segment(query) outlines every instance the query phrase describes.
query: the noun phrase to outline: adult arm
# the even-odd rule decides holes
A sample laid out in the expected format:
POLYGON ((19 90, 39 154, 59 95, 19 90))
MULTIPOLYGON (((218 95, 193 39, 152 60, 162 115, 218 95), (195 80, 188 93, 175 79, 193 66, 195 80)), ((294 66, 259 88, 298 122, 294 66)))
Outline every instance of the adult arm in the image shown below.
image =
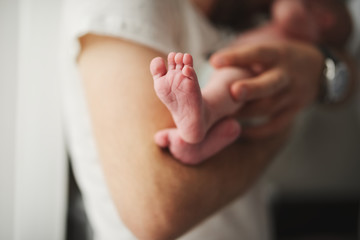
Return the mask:
POLYGON ((284 142, 286 136, 285 132, 267 140, 252 142, 237 142, 232 145, 202 165, 194 167, 189 167, 181 164, 172 158, 170 154, 161 150, 155 144, 153 140, 154 133, 160 129, 174 126, 170 114, 156 96, 153 90, 153 83, 149 71, 149 64, 151 59, 162 54, 156 51, 134 43, 115 38, 92 35, 87 35, 81 38, 82 50, 78 59, 78 67, 83 80, 98 149, 107 183, 120 216, 129 229, 140 239, 173 239, 178 237, 246 191, 258 177, 284 142))

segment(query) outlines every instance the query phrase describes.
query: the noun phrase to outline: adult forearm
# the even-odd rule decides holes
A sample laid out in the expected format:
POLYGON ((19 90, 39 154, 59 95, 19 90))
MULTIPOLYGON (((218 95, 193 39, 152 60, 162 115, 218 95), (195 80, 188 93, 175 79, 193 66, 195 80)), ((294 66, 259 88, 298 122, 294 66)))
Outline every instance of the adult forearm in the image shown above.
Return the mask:
POLYGON ((254 182, 271 160, 272 157, 282 145, 285 138, 283 134, 268 140, 253 142, 237 142, 202 165, 194 167, 184 166, 171 157, 169 153, 162 151, 153 141, 154 133, 160 129, 173 126, 172 120, 167 110, 156 97, 152 88, 152 83, 148 65, 152 58, 162 54, 153 50, 131 43, 117 39, 94 36, 89 36, 82 39, 82 52, 79 58, 79 69, 83 79, 90 111, 92 123, 104 172, 111 194, 120 216, 129 229, 140 239, 172 239, 181 235, 201 221, 243 193, 254 182))
POLYGON ((104 168, 110 188, 121 217, 132 232, 140 239, 174 239, 180 236, 209 216, 242 194, 253 184, 269 163, 281 144, 284 138, 279 138, 261 142, 241 143, 235 144, 204 164, 197 167, 190 167, 182 165, 172 159, 168 154, 149 148, 149 152, 154 151, 147 158, 137 156, 128 160, 133 162, 127 164, 129 168, 126 172, 131 172, 131 174, 124 173, 120 158, 117 164, 104 168))

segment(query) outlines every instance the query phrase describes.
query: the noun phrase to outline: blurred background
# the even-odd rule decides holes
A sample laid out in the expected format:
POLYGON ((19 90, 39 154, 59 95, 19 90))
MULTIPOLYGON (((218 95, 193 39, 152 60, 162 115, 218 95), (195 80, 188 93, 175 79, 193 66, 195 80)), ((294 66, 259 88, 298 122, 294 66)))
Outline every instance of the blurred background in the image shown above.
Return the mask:
POLYGON ((58 57, 61 1, 57 0, 0 0, 0 107, 1 111, 0 120, 0 239, 4 240, 21 239, 65 239, 65 223, 67 200, 67 166, 64 143, 62 133, 59 73, 57 61, 58 57))
MULTIPOLYGON (((62 0, 0 0, 0 184, 0 239, 8 240, 17 239, 86 239, 86 215, 81 210, 81 197, 69 170, 61 118, 61 88, 58 66, 62 0)), ((360 167, 360 102, 357 95, 345 106, 334 109, 316 107, 307 111, 300 117, 295 130, 295 136, 271 167, 264 178, 270 183, 274 198, 271 209, 274 222, 275 239, 359 239, 360 167), (316 145, 302 141, 304 135, 313 135, 316 145), (301 146, 301 153, 295 155, 292 149, 294 145, 301 146), (323 138, 332 139, 324 145, 323 138), (313 157, 314 148, 319 155, 313 157)), ((359 0, 349 1, 359 29, 360 6, 359 0)), ((359 46, 354 44, 351 51, 360 59, 359 46)))

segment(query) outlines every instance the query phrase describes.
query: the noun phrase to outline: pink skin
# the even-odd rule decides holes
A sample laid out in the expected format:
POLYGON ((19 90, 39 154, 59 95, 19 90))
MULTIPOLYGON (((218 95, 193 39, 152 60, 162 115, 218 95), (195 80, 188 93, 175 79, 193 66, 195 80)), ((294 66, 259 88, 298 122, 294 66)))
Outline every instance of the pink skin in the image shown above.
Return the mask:
POLYGON ((159 58, 155 58, 152 62, 150 67, 154 80, 154 87, 157 94, 161 101, 165 104, 172 114, 175 123, 179 131, 180 136, 188 143, 197 143, 203 140, 206 130, 207 125, 205 115, 207 115, 208 110, 202 99, 200 87, 198 83, 197 77, 193 68, 193 62, 192 57, 188 54, 176 53, 170 53, 168 56, 168 70, 167 72, 163 59, 159 58))
POLYGON ((177 128, 161 130, 155 136, 155 141, 159 146, 169 148, 174 157, 186 164, 197 164, 208 158, 234 141, 240 133, 240 127, 236 120, 223 118, 237 112, 242 105, 241 101, 235 102, 230 95, 229 89, 231 84, 240 79, 244 79, 250 76, 246 71, 235 68, 225 68, 215 73, 206 88, 201 91, 196 74, 193 68, 193 61, 191 55, 179 53, 170 53, 168 56, 168 70, 162 57, 153 59, 150 65, 150 70, 154 79, 154 85, 155 91, 160 100, 165 104, 171 113, 177 128))
POLYGON ((212 156, 230 144, 237 139, 240 133, 241 129, 239 124, 236 120, 231 118, 226 119, 222 120, 213 127, 209 131, 205 138, 202 142, 195 144, 190 144, 185 142, 180 136, 177 128, 165 129, 158 132, 155 136, 155 140, 157 144, 161 147, 165 148, 169 148, 172 155, 177 159, 183 163, 189 165, 194 165, 198 164, 202 162, 206 159, 212 156))

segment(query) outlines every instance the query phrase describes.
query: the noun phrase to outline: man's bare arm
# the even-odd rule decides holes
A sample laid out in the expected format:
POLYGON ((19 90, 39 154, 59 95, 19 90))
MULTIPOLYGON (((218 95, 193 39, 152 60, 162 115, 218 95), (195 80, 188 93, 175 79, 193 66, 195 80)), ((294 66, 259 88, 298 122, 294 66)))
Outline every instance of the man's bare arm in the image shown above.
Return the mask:
POLYGON ((102 164, 108 185, 119 214, 124 222, 139 239, 173 239, 180 236, 201 221, 243 193, 258 177, 284 142, 285 134, 277 136, 271 139, 254 142, 237 142, 202 165, 194 167, 185 166, 173 159, 168 153, 163 151, 153 142, 153 134, 160 129, 174 126, 169 112, 157 98, 153 90, 153 82, 148 69, 151 58, 163 55, 158 52, 142 46, 115 38, 87 35, 81 39, 82 50, 78 60, 80 74, 83 79, 93 127, 102 164))

